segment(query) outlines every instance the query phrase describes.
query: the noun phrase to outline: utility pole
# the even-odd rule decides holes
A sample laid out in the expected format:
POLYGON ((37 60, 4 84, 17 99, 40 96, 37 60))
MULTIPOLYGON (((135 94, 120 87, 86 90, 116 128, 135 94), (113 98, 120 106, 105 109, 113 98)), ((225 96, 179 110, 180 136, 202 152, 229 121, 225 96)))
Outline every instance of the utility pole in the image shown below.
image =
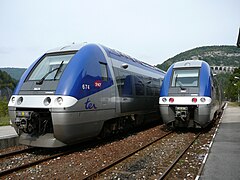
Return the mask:
POLYGON ((240 49, 240 29, 239 27, 239 31, 237 43, 237 47, 239 47, 240 49))
MULTIPOLYGON (((237 86, 238 96, 238 102, 240 102, 240 98, 239 89, 240 91, 239 86, 239 82, 238 83, 233 85, 237 86)), ((239 80, 238 81, 240 80, 240 77, 235 76, 234 78, 239 80)))

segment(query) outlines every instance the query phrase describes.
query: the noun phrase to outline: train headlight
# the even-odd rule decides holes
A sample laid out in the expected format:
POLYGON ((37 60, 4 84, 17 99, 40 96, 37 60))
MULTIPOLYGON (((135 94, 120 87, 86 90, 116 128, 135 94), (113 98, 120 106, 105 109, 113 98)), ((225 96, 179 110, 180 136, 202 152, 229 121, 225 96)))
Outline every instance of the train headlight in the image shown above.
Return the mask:
POLYGON ((57 102, 60 106, 63 102, 63 98, 62 97, 58 97, 57 100, 57 102))
POLYGON ((14 97, 12 97, 11 100, 12 103, 15 103, 16 98, 14 97))
POLYGON ((165 102, 168 100, 166 98, 162 98, 162 101, 165 102))
POLYGON ((196 103, 197 102, 197 98, 192 98, 192 102, 196 103))
POLYGON ((18 106, 19 105, 22 104, 23 101, 23 97, 19 97, 17 101, 18 106))
POLYGON ((51 103, 51 98, 50 97, 46 97, 44 100, 44 105, 47 106, 51 103))
POLYGON ((205 98, 201 98, 200 100, 201 102, 205 102, 207 100, 205 98))
POLYGON ((174 102, 174 98, 169 98, 169 102, 172 103, 174 102))

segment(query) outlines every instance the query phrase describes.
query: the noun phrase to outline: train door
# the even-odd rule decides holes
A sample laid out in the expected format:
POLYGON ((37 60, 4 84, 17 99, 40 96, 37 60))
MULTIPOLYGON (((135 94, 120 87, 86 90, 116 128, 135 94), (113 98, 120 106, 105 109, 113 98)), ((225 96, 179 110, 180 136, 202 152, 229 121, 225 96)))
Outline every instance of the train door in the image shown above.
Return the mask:
POLYGON ((119 103, 120 113, 125 113, 133 111, 134 107, 132 103, 133 103, 133 77, 131 73, 131 72, 117 68, 115 68, 116 81, 117 85, 117 89, 119 96, 119 103))
MULTIPOLYGON (((99 96, 101 103, 101 109, 106 109, 104 110, 111 109, 115 108, 115 101, 113 101, 113 100, 116 95, 114 86, 110 86, 110 87, 100 93, 99 96)), ((112 82, 114 77, 112 73, 110 76, 110 69, 111 65, 107 64, 108 63, 99 62, 101 74, 101 79, 100 81, 96 81, 94 84, 95 87, 100 87, 105 85, 106 84, 112 84, 112 82)), ((109 63, 111 63, 110 61, 109 63)))

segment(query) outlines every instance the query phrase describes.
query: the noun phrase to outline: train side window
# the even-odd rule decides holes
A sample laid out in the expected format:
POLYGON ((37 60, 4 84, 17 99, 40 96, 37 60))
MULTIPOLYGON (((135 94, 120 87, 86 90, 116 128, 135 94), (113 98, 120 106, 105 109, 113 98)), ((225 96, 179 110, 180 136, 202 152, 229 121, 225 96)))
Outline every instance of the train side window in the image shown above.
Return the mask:
POLYGON ((119 96, 131 96, 133 95, 132 82, 133 77, 130 72, 129 72, 125 70, 124 71, 116 68, 114 69, 116 78, 117 85, 119 92, 119 96))
POLYGON ((146 84, 146 95, 149 96, 154 96, 154 79, 150 78, 145 78, 146 84))
POLYGON ((108 79, 108 75, 107 64, 100 62, 100 66, 102 79, 103 81, 107 81, 108 79))
POLYGON ((144 95, 144 87, 145 89, 144 84, 142 81, 143 78, 141 77, 135 76, 135 89, 136 95, 144 95))

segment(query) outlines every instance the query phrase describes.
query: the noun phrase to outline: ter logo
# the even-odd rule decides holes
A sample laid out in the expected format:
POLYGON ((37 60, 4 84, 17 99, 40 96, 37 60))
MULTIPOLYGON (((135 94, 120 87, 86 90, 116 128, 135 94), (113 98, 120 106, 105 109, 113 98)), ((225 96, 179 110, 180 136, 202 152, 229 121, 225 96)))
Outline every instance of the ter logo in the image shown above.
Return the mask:
POLYGON ((96 105, 89 100, 89 97, 85 103, 85 109, 97 109, 96 105))

